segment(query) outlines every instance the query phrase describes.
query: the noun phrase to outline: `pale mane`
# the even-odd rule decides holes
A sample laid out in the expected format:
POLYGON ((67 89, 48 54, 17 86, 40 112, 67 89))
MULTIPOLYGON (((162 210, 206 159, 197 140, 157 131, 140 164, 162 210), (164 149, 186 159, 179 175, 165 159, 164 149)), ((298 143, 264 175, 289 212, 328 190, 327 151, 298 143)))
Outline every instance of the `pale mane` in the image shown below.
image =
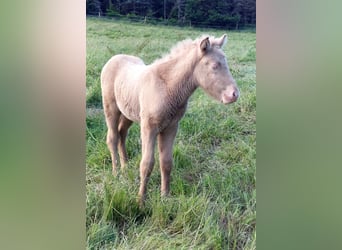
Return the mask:
POLYGON ((176 45, 172 47, 169 53, 158 59, 153 62, 156 63, 164 63, 171 60, 181 57, 184 57, 184 55, 188 54, 190 50, 197 48, 202 40, 207 37, 210 37, 210 40, 214 39, 214 37, 207 35, 202 35, 202 36, 194 40, 188 39, 186 39, 177 43, 176 45))

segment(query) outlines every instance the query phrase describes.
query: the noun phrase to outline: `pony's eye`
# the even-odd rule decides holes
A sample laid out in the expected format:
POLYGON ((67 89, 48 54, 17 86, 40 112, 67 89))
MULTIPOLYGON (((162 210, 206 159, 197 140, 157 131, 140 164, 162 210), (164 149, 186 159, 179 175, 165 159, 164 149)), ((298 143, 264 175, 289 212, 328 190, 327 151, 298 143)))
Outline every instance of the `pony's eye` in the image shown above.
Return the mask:
POLYGON ((217 63, 216 62, 213 66, 214 71, 215 70, 219 68, 220 66, 220 62, 217 63))

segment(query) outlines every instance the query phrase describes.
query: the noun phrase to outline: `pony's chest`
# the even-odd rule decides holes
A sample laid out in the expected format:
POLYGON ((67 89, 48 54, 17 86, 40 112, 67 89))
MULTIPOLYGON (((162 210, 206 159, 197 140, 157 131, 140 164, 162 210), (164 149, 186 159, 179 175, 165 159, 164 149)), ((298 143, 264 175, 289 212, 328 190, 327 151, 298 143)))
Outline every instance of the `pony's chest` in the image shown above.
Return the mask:
POLYGON ((164 107, 164 109, 159 113, 159 117, 155 120, 157 121, 159 130, 162 130, 168 127, 169 126, 179 122, 180 120, 184 115, 186 110, 187 104, 186 102, 185 104, 179 107, 171 107, 173 106, 164 107))

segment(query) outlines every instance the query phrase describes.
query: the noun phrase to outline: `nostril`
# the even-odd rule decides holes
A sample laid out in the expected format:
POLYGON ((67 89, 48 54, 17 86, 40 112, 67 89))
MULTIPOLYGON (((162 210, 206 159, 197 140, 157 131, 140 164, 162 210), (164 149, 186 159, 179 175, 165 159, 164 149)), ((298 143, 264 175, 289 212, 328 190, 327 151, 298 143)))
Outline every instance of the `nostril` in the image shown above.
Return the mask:
POLYGON ((235 90, 233 93, 233 97, 237 97, 238 95, 238 94, 235 90))

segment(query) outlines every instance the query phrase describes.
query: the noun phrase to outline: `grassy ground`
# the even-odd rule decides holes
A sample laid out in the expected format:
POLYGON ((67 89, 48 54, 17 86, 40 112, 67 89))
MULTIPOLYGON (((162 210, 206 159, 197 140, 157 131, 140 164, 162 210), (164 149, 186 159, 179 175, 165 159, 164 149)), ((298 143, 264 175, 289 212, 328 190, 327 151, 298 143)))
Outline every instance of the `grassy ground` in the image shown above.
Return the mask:
POLYGON ((233 32, 159 26, 149 26, 116 22, 107 20, 87 19, 87 160, 87 212, 87 249, 256 249, 256 92, 255 71, 256 37, 254 32, 233 32), (177 41, 187 38, 195 38, 204 33, 220 37, 224 32, 228 33, 229 42, 224 49, 233 75, 237 81, 241 92, 241 97, 237 103, 227 106, 221 104, 204 94, 203 90, 197 90, 191 98, 187 112, 181 121, 174 148, 174 167, 172 172, 171 197, 160 199, 160 179, 159 166, 157 161, 148 186, 148 195, 145 208, 140 209, 136 201, 139 182, 139 173, 138 168, 141 155, 139 126, 135 124, 130 129, 127 144, 127 148, 130 159, 128 171, 124 175, 114 178, 111 174, 110 156, 105 142, 106 128, 103 113, 101 109, 101 99, 99 75, 102 67, 112 55, 120 53, 132 54, 141 57, 146 63, 150 63, 167 52, 177 41))

